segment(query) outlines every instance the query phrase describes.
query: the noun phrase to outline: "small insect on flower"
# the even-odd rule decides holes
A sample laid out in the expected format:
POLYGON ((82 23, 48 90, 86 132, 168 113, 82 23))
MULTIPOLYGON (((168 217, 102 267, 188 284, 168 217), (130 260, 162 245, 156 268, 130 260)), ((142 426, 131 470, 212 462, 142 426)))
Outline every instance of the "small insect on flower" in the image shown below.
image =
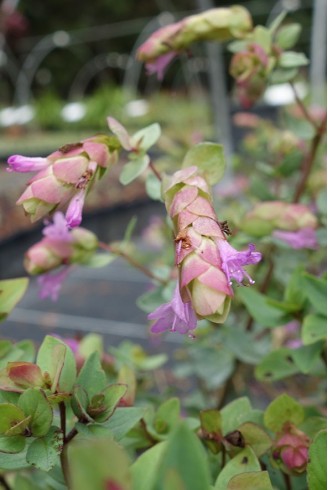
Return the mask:
POLYGON ((227 236, 231 236, 232 234, 232 233, 228 224, 228 221, 226 220, 218 223, 222 232, 227 236))

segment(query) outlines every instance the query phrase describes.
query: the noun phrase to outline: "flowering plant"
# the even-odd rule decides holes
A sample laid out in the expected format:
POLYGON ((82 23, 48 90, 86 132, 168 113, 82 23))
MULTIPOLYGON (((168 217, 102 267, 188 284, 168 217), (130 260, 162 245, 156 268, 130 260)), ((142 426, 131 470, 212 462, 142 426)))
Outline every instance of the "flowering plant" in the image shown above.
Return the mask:
MULTIPOLYGON (((203 490, 320 490, 325 488, 325 419, 323 415, 324 400, 317 389, 325 374, 325 277, 323 273, 323 242, 324 210, 322 204, 322 168, 321 151, 325 129, 325 115, 315 116, 294 93, 300 111, 289 115, 304 122, 313 129, 307 141, 289 129, 279 129, 253 115, 239 113, 235 123, 250 130, 235 164, 236 177, 226 185, 224 180, 225 162, 223 145, 202 141, 191 148, 169 173, 153 158, 151 149, 161 137, 161 128, 156 122, 132 135, 114 117, 108 116, 109 134, 96 136, 63 147, 46 158, 13 155, 8 159, 9 172, 36 172, 17 202, 34 222, 46 217, 43 238, 25 252, 24 267, 30 275, 38 275, 41 296, 60 301, 60 287, 74 267, 106 266, 119 256, 151 279, 153 288, 139 298, 138 305, 148 314, 149 328, 158 343, 163 335, 182 337, 185 346, 176 352, 176 365, 167 372, 164 367, 167 355, 148 356, 144 349, 127 341, 106 353, 101 336, 92 333, 76 340, 47 335, 36 352, 32 341, 0 341, 0 483, 7 489, 150 490, 182 489, 203 490), (156 257, 139 260, 129 229, 121 242, 102 243, 95 234, 81 227, 83 203, 95 184, 118 159, 124 163, 119 180, 125 187, 144 175, 149 196, 164 203, 168 219, 154 221, 146 236, 157 238, 156 257), (193 387, 181 395, 174 386, 189 379, 193 387)), ((217 9, 187 17, 154 33, 139 49, 137 56, 162 78, 169 62, 197 41, 232 40, 231 74, 236 80, 236 96, 245 108, 256 102, 270 83, 282 79, 290 81, 292 88, 299 69, 308 63, 304 55, 290 50, 300 33, 298 24, 281 26, 282 16, 269 27, 254 26, 246 9, 237 6, 226 9, 217 9)), ((27 290, 27 277, 0 281, 0 319, 5 319, 27 290)))

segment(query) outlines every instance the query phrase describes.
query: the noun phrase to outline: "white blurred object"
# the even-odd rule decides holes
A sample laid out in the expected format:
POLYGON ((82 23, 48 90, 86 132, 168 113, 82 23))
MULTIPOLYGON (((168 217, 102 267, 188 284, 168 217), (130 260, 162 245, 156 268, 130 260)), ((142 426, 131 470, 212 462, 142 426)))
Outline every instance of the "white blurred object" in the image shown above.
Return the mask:
MULTIPOLYGON (((291 87, 287 82, 283 84, 278 84, 267 88, 264 94, 263 98, 265 102, 269 105, 274 106, 286 105, 291 104, 295 101, 295 96, 293 91, 291 87)), ((307 94, 307 89, 305 84, 301 83, 295 84, 295 89, 300 99, 303 99, 307 94)))
POLYGON ((145 115, 148 111, 149 109, 149 105, 147 101, 142 99, 138 99, 138 100, 131 101, 126 104, 125 109, 126 112, 128 116, 133 117, 137 117, 145 115))
POLYGON ((28 105, 24 105, 19 107, 8 107, 0 111, 0 126, 4 127, 8 127, 16 124, 18 125, 22 125, 26 124, 32 120, 34 116, 35 112, 32 106, 28 105))
POLYGON ((72 102, 74 103, 69 103, 65 105, 61 111, 61 115, 63 119, 67 122, 75 122, 80 120, 84 117, 86 113, 86 109, 84 104, 80 102, 72 102))

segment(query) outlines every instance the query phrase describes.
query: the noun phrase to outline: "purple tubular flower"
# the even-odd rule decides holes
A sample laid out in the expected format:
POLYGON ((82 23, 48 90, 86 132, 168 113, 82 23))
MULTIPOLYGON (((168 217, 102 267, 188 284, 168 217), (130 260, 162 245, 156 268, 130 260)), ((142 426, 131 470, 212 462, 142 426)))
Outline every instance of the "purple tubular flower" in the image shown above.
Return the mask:
POLYGON ((78 194, 73 197, 70 202, 67 209, 66 214, 66 220, 69 227, 73 228, 79 226, 82 220, 82 212, 86 195, 86 189, 81 189, 78 194))
POLYGON ((312 249, 318 249, 318 244, 316 234, 314 229, 310 227, 306 227, 300 229, 296 231, 275 230, 272 234, 273 237, 278 239, 284 242, 292 248, 295 249, 301 249, 305 248, 312 249))
POLYGON ((218 239, 217 243, 222 263, 222 268, 231 286, 232 279, 236 280, 240 284, 242 284, 245 277, 251 285, 255 282, 244 269, 243 266, 254 264, 256 264, 262 259, 262 253, 255 251, 255 244, 249 244, 248 250, 240 252, 236 250, 225 240, 218 239))
POLYGON ((8 166, 7 171, 12 172, 12 171, 24 173, 29 172, 37 172, 42 170, 48 167, 50 163, 47 158, 35 157, 28 157, 20 155, 11 155, 8 160, 9 168, 8 166))
POLYGON ((146 63, 146 70, 148 75, 156 74, 159 81, 163 81, 165 71, 167 67, 177 54, 176 52, 171 52, 163 55, 159 57, 155 60, 151 62, 146 63))
POLYGON ((70 267, 63 267, 59 272, 53 273, 47 273, 42 275, 38 277, 38 284, 40 287, 39 296, 42 300, 48 297, 53 301, 57 301, 59 294, 61 288, 64 281, 67 277, 70 271, 70 267))
POLYGON ((192 306, 191 302, 184 303, 181 297, 178 283, 177 283, 172 300, 168 303, 161 305, 153 312, 148 315, 148 320, 156 320, 151 328, 151 332, 156 333, 161 333, 167 330, 174 332, 176 331, 182 334, 186 334, 195 329, 197 325, 197 318, 192 306))
POLYGON ((66 242, 72 241, 72 236, 69 230, 68 224, 62 212, 56 212, 53 217, 53 223, 48 222, 46 227, 43 229, 42 233, 47 237, 55 240, 68 241, 66 242))

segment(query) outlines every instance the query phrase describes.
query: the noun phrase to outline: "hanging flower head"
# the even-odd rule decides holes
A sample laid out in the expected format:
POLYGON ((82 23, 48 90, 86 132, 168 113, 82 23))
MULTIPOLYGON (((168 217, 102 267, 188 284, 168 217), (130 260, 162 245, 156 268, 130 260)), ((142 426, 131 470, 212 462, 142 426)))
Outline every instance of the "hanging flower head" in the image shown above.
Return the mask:
POLYGON ((116 138, 100 135, 82 141, 78 143, 66 145, 46 158, 36 158, 14 155, 8 158, 8 171, 23 172, 38 172, 29 182, 26 189, 16 203, 22 205, 26 213, 30 216, 32 221, 36 221, 59 207, 64 207, 68 205, 66 216, 67 223, 71 227, 79 226, 82 219, 82 210, 86 194, 95 179, 98 168, 107 168, 117 160, 117 150, 120 146, 116 138))

